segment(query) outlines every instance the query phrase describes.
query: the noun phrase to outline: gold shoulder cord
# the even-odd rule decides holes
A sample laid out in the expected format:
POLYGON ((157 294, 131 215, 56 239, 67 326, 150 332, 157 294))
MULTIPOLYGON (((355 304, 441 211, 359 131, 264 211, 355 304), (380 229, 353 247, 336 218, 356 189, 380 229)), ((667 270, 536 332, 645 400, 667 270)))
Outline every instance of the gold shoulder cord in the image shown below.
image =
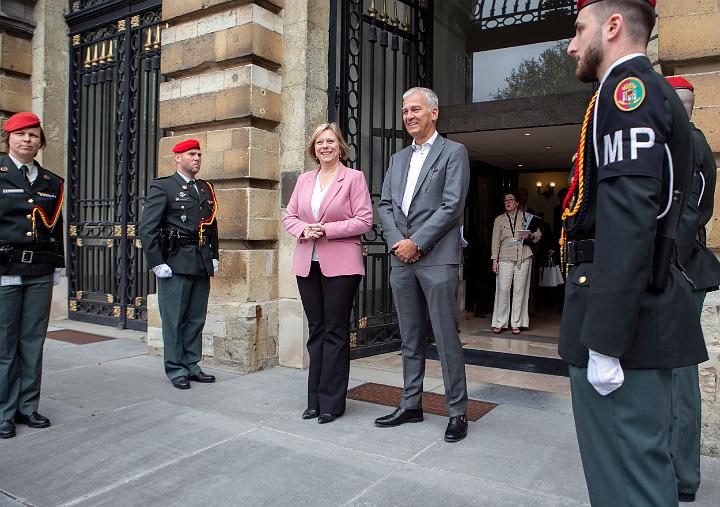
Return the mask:
MULTIPOLYGON (((593 96, 589 104, 584 117, 578 148, 575 170, 569 191, 563 206, 562 221, 568 220, 567 218, 576 216, 579 212, 583 203, 585 186, 584 176, 585 158, 587 135, 590 123, 599 91, 598 89, 593 96), (569 204, 577 188, 577 197, 571 211, 569 204)), ((566 252, 567 238, 566 228, 562 228, 559 241, 560 249, 560 259, 561 267, 567 276, 566 252)))

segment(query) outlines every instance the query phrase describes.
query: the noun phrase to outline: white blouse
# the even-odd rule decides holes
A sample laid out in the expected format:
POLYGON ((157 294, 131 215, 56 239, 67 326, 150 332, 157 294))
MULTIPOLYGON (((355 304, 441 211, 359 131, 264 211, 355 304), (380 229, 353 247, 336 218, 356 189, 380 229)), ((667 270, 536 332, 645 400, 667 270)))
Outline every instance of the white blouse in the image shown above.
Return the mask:
MULTIPOLYGON (((324 190, 320 186, 319 177, 319 173, 318 173, 312 195, 311 200, 311 209, 315 220, 319 220, 319 211, 324 197, 330 185, 330 183, 324 190)), ((312 255, 312 261, 319 261, 316 250, 315 246, 314 244, 312 255)))

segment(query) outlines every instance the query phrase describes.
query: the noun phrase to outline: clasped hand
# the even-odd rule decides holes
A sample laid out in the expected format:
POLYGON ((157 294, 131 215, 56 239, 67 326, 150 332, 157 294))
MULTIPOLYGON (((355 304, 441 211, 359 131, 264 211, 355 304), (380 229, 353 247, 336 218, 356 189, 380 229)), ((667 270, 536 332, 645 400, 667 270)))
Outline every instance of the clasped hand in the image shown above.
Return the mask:
POLYGON ((411 239, 404 239, 397 242, 392 246, 392 250, 397 258, 403 262, 408 263, 413 263, 418 261, 421 257, 422 253, 413 242, 411 239))
POLYGON ((324 225, 323 223, 318 223, 314 224, 308 224, 303 231, 303 237, 309 239, 317 239, 323 236, 325 232, 324 225))

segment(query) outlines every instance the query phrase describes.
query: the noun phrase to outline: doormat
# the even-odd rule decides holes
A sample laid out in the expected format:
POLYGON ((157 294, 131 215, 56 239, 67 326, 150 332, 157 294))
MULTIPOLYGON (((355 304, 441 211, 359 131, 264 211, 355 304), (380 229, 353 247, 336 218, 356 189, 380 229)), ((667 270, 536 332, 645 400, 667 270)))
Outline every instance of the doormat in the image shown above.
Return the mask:
POLYGON ((51 339, 62 341, 79 345, 87 344, 110 340, 114 339, 114 338, 93 334, 78 331, 63 329, 64 330, 49 331, 46 336, 51 339))
MULTIPOLYGON (((347 396, 348 399, 384 405, 398 408, 400 402, 403 390, 397 387, 373 383, 366 383, 349 390, 347 396)), ((444 396, 433 393, 423 392, 422 398, 423 412, 447 417, 448 413, 445 404, 444 396)), ((468 400, 467 417, 470 421, 476 421, 491 411, 498 404, 474 400, 468 400)))

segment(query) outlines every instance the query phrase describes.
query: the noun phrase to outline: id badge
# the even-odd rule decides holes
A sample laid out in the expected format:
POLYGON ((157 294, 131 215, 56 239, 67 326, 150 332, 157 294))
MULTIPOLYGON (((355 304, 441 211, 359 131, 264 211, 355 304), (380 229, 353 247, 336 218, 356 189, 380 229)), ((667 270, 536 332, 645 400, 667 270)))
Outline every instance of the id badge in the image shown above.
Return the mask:
POLYGON ((510 240, 508 241, 509 246, 516 246, 522 243, 522 240, 514 239, 510 240))
POLYGON ((22 285, 22 279, 20 275, 8 275, 0 277, 0 286, 15 286, 22 285))

